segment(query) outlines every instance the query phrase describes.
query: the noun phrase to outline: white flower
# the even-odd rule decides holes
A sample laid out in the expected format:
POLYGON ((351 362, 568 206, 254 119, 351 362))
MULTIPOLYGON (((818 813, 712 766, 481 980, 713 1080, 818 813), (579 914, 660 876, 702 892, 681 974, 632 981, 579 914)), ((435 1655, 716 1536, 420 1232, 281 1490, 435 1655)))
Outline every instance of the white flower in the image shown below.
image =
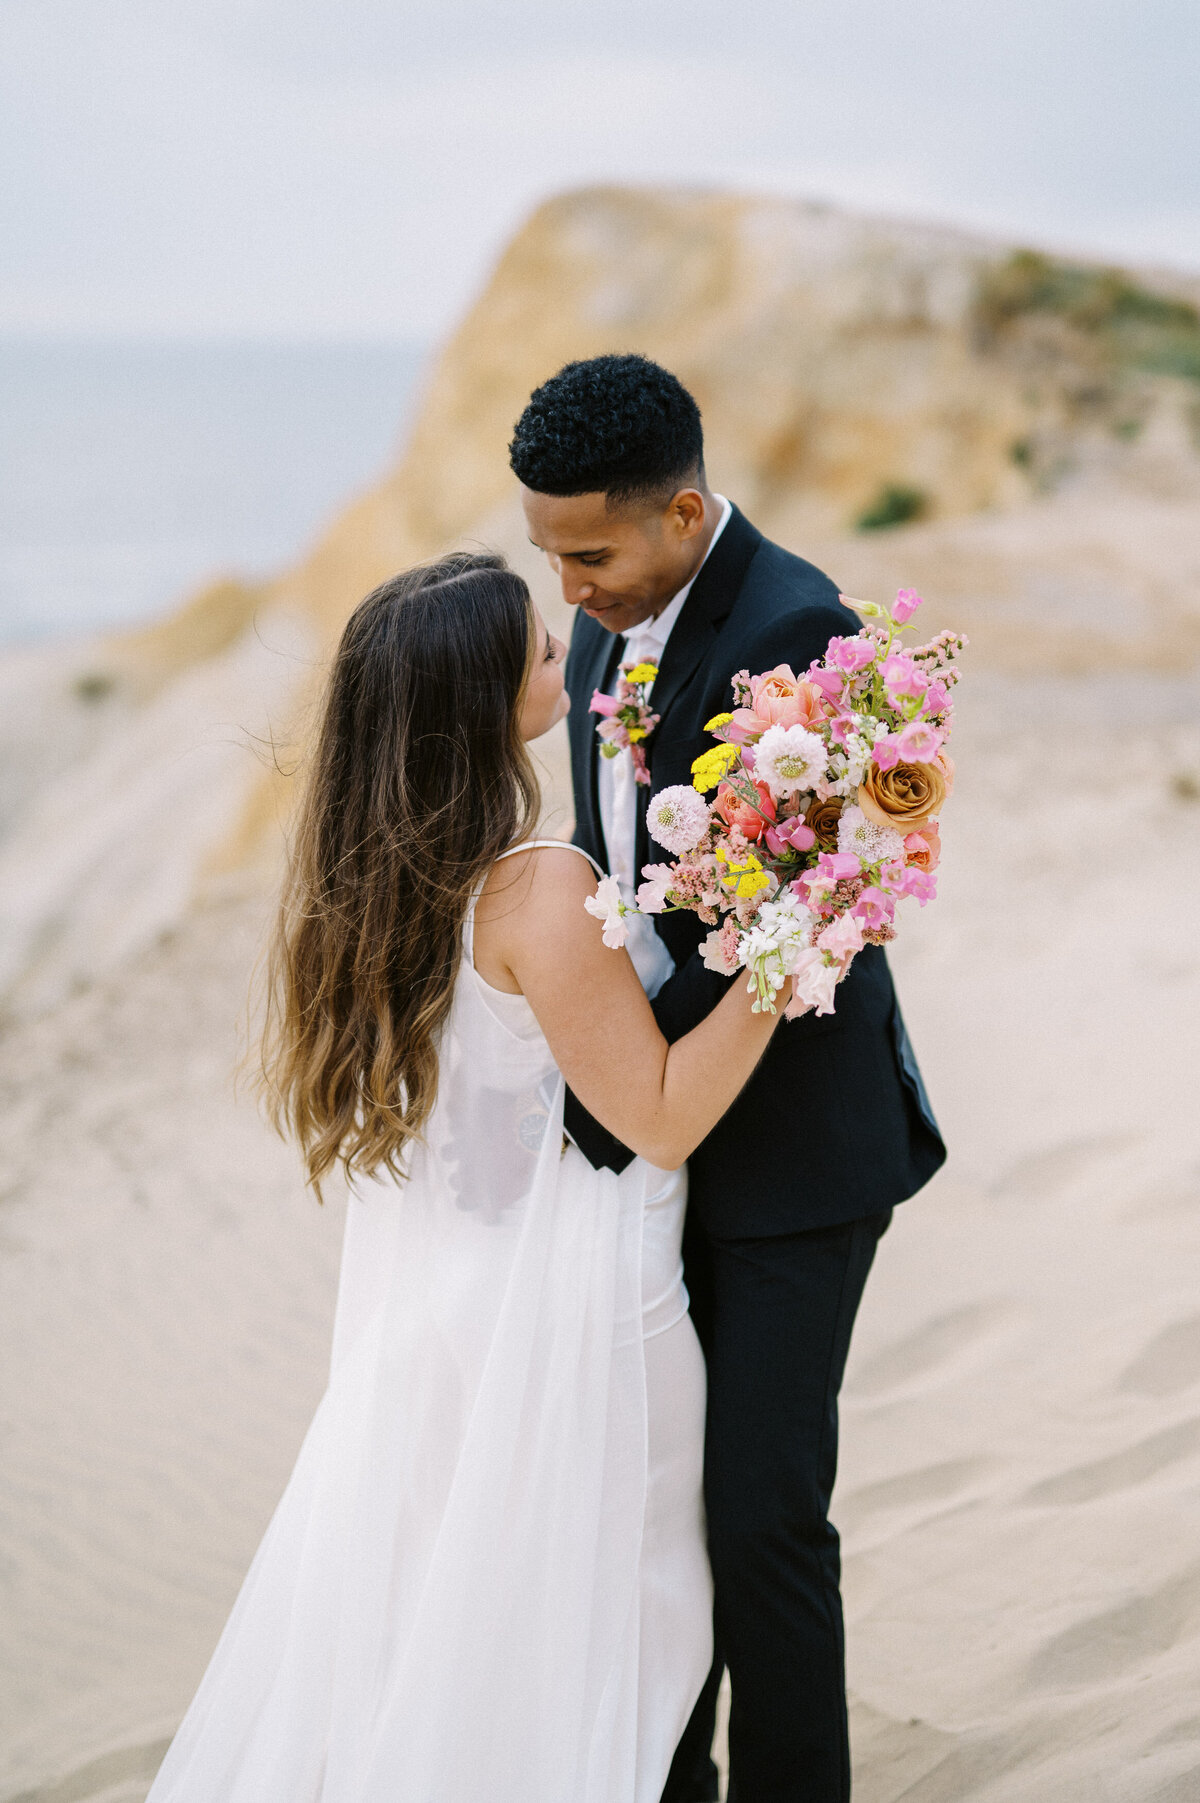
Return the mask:
POLYGON ((765 782, 775 796, 782 797, 813 788, 825 772, 826 754, 825 744, 818 734, 799 726, 785 727, 776 725, 769 728, 758 742, 755 753, 754 777, 765 782))
POLYGON ((672 866, 664 864, 649 864, 643 867, 642 874, 645 881, 639 886, 636 896, 637 908, 642 914, 660 913, 667 907, 666 894, 671 885, 674 874, 672 866))
POLYGON ((651 800, 647 812, 647 828, 651 838, 676 856, 695 848, 707 829, 711 815, 710 807, 692 785, 676 785, 664 789, 651 800))
POLYGON ((741 960, 749 973, 748 992, 757 995, 753 1011, 774 1011, 773 999, 798 960, 810 946, 814 921, 811 913, 790 889, 785 889, 774 899, 763 904, 752 924, 743 931, 740 944, 741 960))
POLYGON ((623 918, 626 909, 621 897, 616 877, 609 875, 600 880, 595 895, 585 899, 584 906, 588 912, 603 923, 603 943, 611 949, 618 949, 624 946, 628 931, 623 918))
POLYGON ((902 836, 891 828, 881 827, 869 820, 860 807, 853 805, 843 810, 838 827, 838 851, 856 855, 865 866, 878 864, 903 855, 904 845, 902 836))
POLYGON ((815 1008, 818 1016, 834 1012, 834 995, 840 972, 838 964, 826 964, 823 954, 814 948, 800 954, 792 970, 794 998, 806 1008, 815 1008))

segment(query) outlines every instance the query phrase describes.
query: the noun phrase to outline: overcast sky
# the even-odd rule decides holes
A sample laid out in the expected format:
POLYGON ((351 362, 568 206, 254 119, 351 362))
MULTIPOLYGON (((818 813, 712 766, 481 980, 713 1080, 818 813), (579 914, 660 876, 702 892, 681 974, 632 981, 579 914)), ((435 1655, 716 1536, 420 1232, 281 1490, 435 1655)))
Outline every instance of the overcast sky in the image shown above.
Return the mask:
POLYGON ((573 0, 0 0, 0 330, 430 337, 444 330, 473 296, 503 240, 546 192, 591 180, 669 181, 763 188, 955 222, 1121 258, 1200 267, 1200 0, 624 0, 582 6, 573 0))

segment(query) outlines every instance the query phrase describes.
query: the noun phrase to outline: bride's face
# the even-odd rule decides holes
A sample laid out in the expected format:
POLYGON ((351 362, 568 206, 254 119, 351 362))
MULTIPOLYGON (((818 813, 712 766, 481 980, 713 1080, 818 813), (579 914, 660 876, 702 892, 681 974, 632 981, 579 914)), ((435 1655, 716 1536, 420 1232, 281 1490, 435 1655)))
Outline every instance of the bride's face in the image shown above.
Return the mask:
POLYGON ((533 610, 534 634, 533 662, 525 693, 520 722, 521 737, 526 741, 537 739, 569 712, 570 701, 564 686, 565 644, 550 633, 536 606, 533 610))

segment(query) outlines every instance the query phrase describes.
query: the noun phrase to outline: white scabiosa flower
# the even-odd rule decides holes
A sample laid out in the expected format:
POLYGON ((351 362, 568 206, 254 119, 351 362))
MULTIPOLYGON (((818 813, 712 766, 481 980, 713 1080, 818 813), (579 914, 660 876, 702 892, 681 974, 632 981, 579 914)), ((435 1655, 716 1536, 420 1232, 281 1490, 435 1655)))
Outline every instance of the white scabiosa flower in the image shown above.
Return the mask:
POLYGON ((774 725, 763 734, 756 747, 754 773, 756 779, 765 782, 776 797, 783 797, 813 788, 825 774, 826 750, 824 742, 819 735, 803 727, 774 725))
POLYGON ((904 855, 904 842, 902 836, 891 828, 879 826, 867 818, 860 807, 853 805, 843 809, 838 827, 838 851, 858 856, 864 866, 878 864, 904 855))
POLYGON ((678 855, 694 849, 702 838, 710 823, 711 809, 691 785, 676 785, 664 789, 653 797, 647 809, 647 829, 651 837, 671 853, 678 855))

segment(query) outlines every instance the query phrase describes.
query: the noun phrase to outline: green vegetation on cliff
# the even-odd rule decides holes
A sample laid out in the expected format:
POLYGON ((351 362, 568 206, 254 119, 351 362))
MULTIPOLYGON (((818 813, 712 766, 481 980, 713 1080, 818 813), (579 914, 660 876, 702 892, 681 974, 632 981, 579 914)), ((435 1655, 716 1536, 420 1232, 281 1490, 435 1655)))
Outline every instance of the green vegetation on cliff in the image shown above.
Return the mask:
POLYGON ((974 315, 978 331, 985 340, 995 341, 1031 316, 1052 317, 1086 337, 1113 367, 1183 377, 1200 383, 1200 310, 1190 303, 1140 285, 1121 270, 1055 260, 1039 252, 1022 249, 984 271, 975 296, 974 315))

